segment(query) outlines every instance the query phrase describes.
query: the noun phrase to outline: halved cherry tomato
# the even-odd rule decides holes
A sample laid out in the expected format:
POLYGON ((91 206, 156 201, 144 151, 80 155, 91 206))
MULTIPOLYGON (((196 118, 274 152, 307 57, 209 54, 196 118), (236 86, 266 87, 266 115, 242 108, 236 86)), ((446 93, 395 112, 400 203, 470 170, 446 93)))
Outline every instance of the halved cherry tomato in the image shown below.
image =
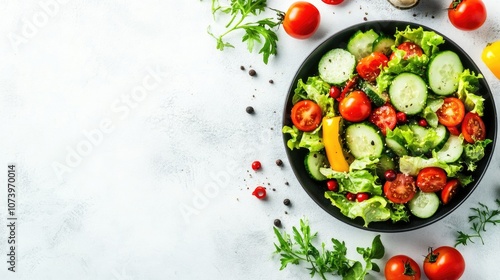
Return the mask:
POLYGON ((486 136, 486 130, 485 125, 481 117, 475 113, 469 112, 465 116, 461 127, 461 131, 464 138, 468 143, 474 143, 479 140, 484 140, 486 136))
POLYGON ((447 181, 447 177, 446 172, 442 169, 438 167, 426 167, 419 171, 416 182, 417 187, 419 187, 421 191, 426 192, 434 192, 442 190, 445 186, 447 181))
POLYGON ((370 116, 371 110, 371 101, 364 92, 359 90, 355 90, 349 94, 343 99, 340 102, 339 107, 339 111, 343 118, 349 121, 354 122, 359 122, 364 120, 370 116))
MULTIPOLYGON (((415 55, 419 56, 423 55, 423 51, 421 47, 418 45, 412 42, 406 41, 408 42, 404 42, 399 45, 398 45, 397 49, 405 51, 405 55, 403 58, 403 59, 407 59, 415 55)), ((391 60, 395 57, 395 53, 392 53, 390 57, 390 61, 391 60)))
POLYGON ((465 108, 463 103, 460 99, 453 97, 446 97, 443 104, 436 112, 438 118, 438 122, 446 126, 455 126, 459 125, 462 121, 464 117, 465 113, 465 108))
POLYGON ((486 7, 482 0, 453 0, 450 4, 448 11, 448 16, 450 21, 452 25, 461 30, 469 31, 474 30, 482 26, 486 20, 487 16, 487 12, 486 7))
POLYGON ((460 133, 460 129, 456 126, 447 126, 447 128, 450 133, 451 134, 455 136, 459 136, 461 132, 460 133))
POLYGON ((416 193, 416 189, 415 182, 412 176, 401 173, 398 173, 395 180, 391 181, 386 181, 384 185, 384 193, 387 198, 391 201, 395 203, 406 203, 412 199, 416 193))
POLYGON ((462 276, 465 270, 465 261, 461 253, 456 249, 452 247, 448 246, 443 246, 433 250, 430 247, 429 254, 424 258, 423 268, 425 275, 431 280, 440 280, 444 279, 457 280, 462 276))
POLYGON ((292 4, 289 8, 285 14, 282 24, 284 29, 287 34, 294 38, 299 39, 305 39, 311 37, 315 33, 319 26, 320 22, 320 14, 318 9, 312 4, 308 2, 303 1, 299 1, 292 4))
POLYGON ((443 203, 443 204, 447 204, 453 198, 456 193, 458 189, 459 183, 458 179, 452 179, 448 181, 445 186, 441 193, 441 199, 443 203))
POLYGON ((389 259, 386 263, 384 271, 385 279, 388 280, 421 280, 421 271, 419 265, 411 258, 407 256, 403 255, 395 255, 389 259))
POLYGON ((381 68, 387 66, 388 60, 387 56, 380 52, 374 52, 369 55, 359 60, 358 65, 357 63, 356 69, 359 75, 365 80, 369 81, 373 81, 377 78, 381 71, 381 68))
POLYGON ((301 100, 295 104, 292 108, 291 113, 291 118, 293 123, 299 130, 304 131, 312 131, 318 127, 321 122, 322 118, 322 112, 320 107, 314 101, 308 100, 301 100))
POLYGON ((380 107, 374 109, 370 115, 369 120, 373 123, 378 127, 379 127, 381 131, 385 136, 387 128, 391 130, 395 128, 396 124, 397 124, 396 111, 391 105, 387 104, 380 107))

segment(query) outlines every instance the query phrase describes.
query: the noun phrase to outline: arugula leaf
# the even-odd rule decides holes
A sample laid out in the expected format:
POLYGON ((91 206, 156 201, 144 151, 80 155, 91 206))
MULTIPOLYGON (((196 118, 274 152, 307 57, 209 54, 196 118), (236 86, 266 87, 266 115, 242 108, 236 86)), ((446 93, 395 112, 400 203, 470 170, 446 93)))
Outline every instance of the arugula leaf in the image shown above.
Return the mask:
POLYGON ((325 243, 322 243, 319 251, 312 243, 313 239, 317 237, 317 233, 312 234, 307 221, 300 219, 300 229, 292 227, 293 237, 285 232, 282 233, 274 226, 274 232, 278 240, 278 244, 274 244, 276 250, 274 253, 280 255, 281 271, 289 264, 299 265, 302 261, 310 264, 309 268, 311 277, 318 275, 323 279, 326 279, 326 274, 340 275, 345 280, 362 280, 370 270, 380 272, 380 267, 372 260, 384 258, 385 250, 379 235, 374 238, 371 247, 363 248, 357 248, 357 252, 362 256, 366 266, 363 269, 363 264, 359 261, 352 260, 347 258, 347 248, 344 242, 331 237, 332 246, 332 250, 327 249, 325 243))
POLYGON ((246 20, 250 16, 258 16, 265 11, 267 4, 267 0, 231 0, 229 6, 224 6, 220 4, 220 0, 212 0, 212 13, 215 19, 216 14, 220 13, 230 15, 230 19, 226 25, 222 34, 216 35, 212 33, 209 26, 207 32, 216 39, 216 48, 222 51, 226 48, 235 48, 232 44, 222 39, 228 34, 237 30, 243 30, 242 42, 247 42, 247 49, 252 53, 256 44, 261 44, 259 54, 262 54, 264 63, 267 65, 270 55, 277 55, 277 45, 278 37, 274 29, 280 25, 283 13, 278 11, 278 20, 271 18, 266 18, 255 21, 246 20))
POLYGON ((479 207, 470 209, 474 211, 474 215, 469 216, 469 223, 473 223, 470 228, 474 233, 465 233, 461 231, 457 231, 458 235, 456 239, 455 248, 459 245, 467 245, 468 240, 469 241, 474 244, 473 240, 479 238, 482 244, 484 245, 484 240, 482 234, 484 232, 486 232, 486 225, 490 224, 493 225, 497 225, 500 221, 500 199, 496 199, 497 209, 490 210, 488 206, 484 204, 479 202, 479 207))

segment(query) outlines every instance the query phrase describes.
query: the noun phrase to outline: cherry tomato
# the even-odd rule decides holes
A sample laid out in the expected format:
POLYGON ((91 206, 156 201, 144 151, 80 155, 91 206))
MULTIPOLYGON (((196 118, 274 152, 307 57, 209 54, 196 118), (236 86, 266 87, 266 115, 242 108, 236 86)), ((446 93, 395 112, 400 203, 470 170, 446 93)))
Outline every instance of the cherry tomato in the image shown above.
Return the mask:
POLYGON ((332 5, 336 5, 340 4, 344 2, 344 0, 322 0, 324 3, 332 5))
POLYGON ((436 249, 432 250, 432 248, 429 249, 429 254, 425 257, 423 265, 423 269, 426 276, 431 280, 443 280, 441 279, 455 280, 459 279, 465 271, 465 261, 461 253, 456 249, 452 247, 447 246, 443 246, 436 249))
POLYGON ((459 183, 458 179, 452 179, 448 181, 445 186, 441 193, 441 199, 443 203, 444 204, 448 204, 450 200, 454 197, 458 189, 459 183))
POLYGON ((387 198, 391 201, 395 203, 406 203, 412 199, 416 193, 416 189, 415 182, 412 176, 407 175, 400 173, 398 173, 393 181, 386 181, 384 185, 384 193, 387 198))
POLYGON ((446 97, 443 104, 436 112, 438 118, 438 122, 446 126, 456 126, 461 123, 464 117, 465 113, 465 108, 464 104, 460 99, 453 97, 446 97))
POLYGON ((461 132, 460 133, 460 129, 456 126, 447 126, 447 128, 450 133, 451 134, 455 136, 459 136, 461 132))
POLYGON ((261 163, 259 161, 255 161, 253 162, 252 163, 252 169, 255 170, 255 171, 260 169, 261 167, 261 163))
POLYGON ((361 202, 366 200, 370 198, 370 195, 367 193, 361 192, 363 193, 357 193, 356 196, 356 200, 357 202, 361 202))
POLYGON ((461 126, 461 131, 464 138, 468 143, 474 143, 478 140, 484 140, 486 136, 486 132, 485 125, 481 117, 475 113, 468 112, 465 116, 461 126))
POLYGON ((400 124, 405 124, 407 121, 407 115, 403 112, 398 112, 396 113, 397 123, 400 124))
POLYGON ((380 107, 374 109, 371 113, 369 119, 369 121, 376 125, 378 127, 379 127, 384 136, 385 134, 386 136, 386 130, 388 129, 393 130, 395 127, 397 123, 396 111, 393 107, 392 105, 387 104, 380 107))
POLYGON ((312 131, 316 129, 321 122, 322 118, 322 112, 320 107, 314 101, 308 100, 301 100, 295 104, 292 108, 291 113, 291 118, 293 123, 299 130, 304 131, 312 131))
POLYGON ((421 271, 419 265, 411 258, 407 256, 403 255, 395 255, 389 259, 386 263, 384 273, 386 280, 420 280, 421 276, 421 271))
POLYGON ((345 196, 346 196, 347 200, 351 201, 355 201, 356 199, 356 194, 348 192, 345 196))
POLYGON ((337 192, 338 190, 338 183, 335 179, 331 179, 326 182, 327 188, 330 191, 337 192))
MULTIPOLYGON (((405 55, 404 55, 403 59, 407 59, 415 55, 419 56, 423 55, 423 51, 421 47, 418 45, 412 42, 406 41, 408 42, 404 42, 399 45, 398 45, 397 49, 405 51, 405 55)), ((392 53, 390 57, 391 61, 395 56, 395 53, 392 53)))
POLYGON ((339 87, 335 86, 331 86, 329 93, 330 97, 334 98, 334 99, 338 98, 341 94, 341 91, 339 87))
POLYGON ((490 70, 496 77, 496 78, 500 79, 500 41, 494 41, 496 42, 488 43, 486 46, 483 50, 481 55, 481 59, 490 70))
POLYGON ((311 37, 315 33, 319 26, 320 20, 320 14, 318 9, 312 4, 308 2, 303 1, 299 1, 292 4, 289 8, 285 14, 282 24, 284 29, 287 34, 294 38, 299 39, 305 39, 311 37))
POLYGON ((370 100, 364 92, 359 90, 355 90, 349 94, 340 102, 339 107, 339 111, 343 118, 349 121, 354 122, 359 122, 364 120, 370 116, 371 110, 371 104, 370 100))
POLYGON ((369 81, 373 81, 377 78, 381 71, 381 68, 387 66, 388 60, 387 56, 380 52, 374 52, 369 55, 365 57, 360 59, 356 67, 358 74, 365 80, 369 81))
POLYGON ((416 184, 420 189, 421 191, 426 192, 434 192, 442 190, 445 186, 447 181, 447 177, 446 173, 443 169, 436 167, 427 167, 420 170, 417 176, 416 184))
POLYGON ((485 21, 487 17, 487 13, 486 8, 482 0, 453 0, 450 4, 448 11, 448 17, 453 26, 461 30, 469 31, 477 29, 482 26, 485 21))
POLYGON ((266 188, 262 187, 263 186, 260 186, 256 187, 254 191, 253 190, 252 195, 256 196, 259 199, 263 199, 265 198, 267 194, 266 192, 266 188))

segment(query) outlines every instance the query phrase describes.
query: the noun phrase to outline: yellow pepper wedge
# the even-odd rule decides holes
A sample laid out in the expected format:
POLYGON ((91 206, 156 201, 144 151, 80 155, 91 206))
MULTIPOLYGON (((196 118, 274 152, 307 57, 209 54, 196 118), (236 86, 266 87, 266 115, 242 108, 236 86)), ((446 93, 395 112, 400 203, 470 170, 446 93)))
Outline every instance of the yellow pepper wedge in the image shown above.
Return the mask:
POLYGON ((326 152, 327 158, 329 162, 332 169, 339 172, 349 172, 349 165, 347 161, 344 156, 340 138, 340 127, 342 118, 339 116, 331 117, 325 116, 322 121, 323 142, 326 152))
POLYGON ((500 41, 497 41, 492 43, 488 43, 484 49, 483 50, 481 57, 483 61, 493 74, 499 79, 500 79, 500 41))

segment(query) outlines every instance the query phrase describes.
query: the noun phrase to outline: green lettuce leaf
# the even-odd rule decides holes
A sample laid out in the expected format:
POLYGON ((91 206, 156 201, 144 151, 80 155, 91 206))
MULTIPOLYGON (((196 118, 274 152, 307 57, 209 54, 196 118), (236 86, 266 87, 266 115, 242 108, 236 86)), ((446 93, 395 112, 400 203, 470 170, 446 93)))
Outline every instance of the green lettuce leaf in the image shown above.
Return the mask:
POLYGON ((392 139, 400 143, 403 141, 405 147, 409 150, 411 155, 421 155, 426 153, 433 147, 438 140, 438 135, 434 129, 426 129, 425 134, 421 135, 414 133, 409 125, 404 125, 396 127, 393 131, 388 130, 386 136, 387 139, 392 139))
POLYGON ((323 115, 325 115, 333 112, 334 99, 329 97, 330 85, 324 81, 318 76, 313 76, 308 78, 305 84, 302 79, 299 80, 297 86, 294 91, 294 95, 292 99, 292 103, 294 104, 302 99, 309 99, 315 101, 320 107, 322 111, 323 115))
POLYGON ((399 162, 399 166, 401 173, 408 174, 413 176, 417 176, 420 170, 426 167, 438 167, 443 169, 447 173, 448 177, 457 177, 457 175, 462 169, 462 165, 458 163, 448 163, 438 160, 435 156, 431 158, 426 158, 415 156, 401 156, 399 162))
POLYGON ((390 204, 389 204, 392 210, 391 213, 391 217, 390 217, 393 223, 401 221, 408 222, 410 219, 410 215, 405 205, 403 204, 394 203, 390 202, 390 204))
POLYGON ((321 126, 315 130, 311 132, 303 132, 294 126, 290 127, 291 126, 284 126, 282 129, 282 133, 286 134, 286 133, 290 134, 291 138, 287 141, 287 145, 290 150, 292 150, 301 148, 305 148, 312 152, 320 151, 324 149, 324 145, 321 140, 320 129, 321 131, 321 126))
POLYGON ((462 100, 464 103, 466 110, 475 113, 482 117, 484 113, 484 98, 481 96, 476 94, 479 89, 479 79, 484 77, 480 74, 476 74, 468 69, 465 69, 459 77, 458 87, 457 94, 458 98, 462 100))
POLYGON ((360 160, 355 160, 351 163, 349 172, 337 172, 330 168, 320 168, 320 172, 326 177, 330 179, 335 178, 339 184, 339 192, 348 192, 355 193, 366 192, 375 195, 382 195, 382 185, 379 183, 378 178, 375 174, 376 170, 376 164, 378 159, 373 160, 365 159, 360 160))
POLYGON ((438 118, 436 113, 439 108, 443 105, 444 101, 443 99, 436 99, 428 98, 426 106, 421 114, 422 117, 426 119, 427 123, 432 127, 435 128, 438 126, 438 118))
POLYGON ((440 35, 432 31, 424 31, 423 27, 416 28, 412 28, 407 26, 405 30, 401 31, 396 31, 395 38, 395 44, 398 45, 406 41, 410 41, 420 46, 426 55, 430 57, 434 54, 439 51, 439 46, 445 42, 444 38, 440 35))
POLYGON ((410 72, 421 76, 425 74, 426 68, 429 61, 429 57, 424 54, 421 56, 413 56, 407 59, 404 59, 405 52, 402 50, 393 49, 394 55, 392 59, 388 63, 382 70, 376 80, 378 88, 382 92, 386 91, 389 87, 392 81, 398 74, 406 72, 410 72))
POLYGON ((488 144, 492 143, 492 140, 488 139, 477 141, 474 143, 467 143, 464 147, 463 159, 468 168, 469 171, 473 171, 477 168, 477 164, 476 163, 482 159, 485 155, 485 149, 488 144))
POLYGON ((341 212, 346 216, 353 219, 360 217, 364 220, 364 226, 366 227, 372 222, 385 221, 391 219, 391 212, 387 205, 388 204, 387 200, 380 196, 374 196, 364 201, 360 202, 352 202, 348 200, 343 194, 335 192, 325 192, 325 197, 331 200, 332 204, 340 209, 341 212))

